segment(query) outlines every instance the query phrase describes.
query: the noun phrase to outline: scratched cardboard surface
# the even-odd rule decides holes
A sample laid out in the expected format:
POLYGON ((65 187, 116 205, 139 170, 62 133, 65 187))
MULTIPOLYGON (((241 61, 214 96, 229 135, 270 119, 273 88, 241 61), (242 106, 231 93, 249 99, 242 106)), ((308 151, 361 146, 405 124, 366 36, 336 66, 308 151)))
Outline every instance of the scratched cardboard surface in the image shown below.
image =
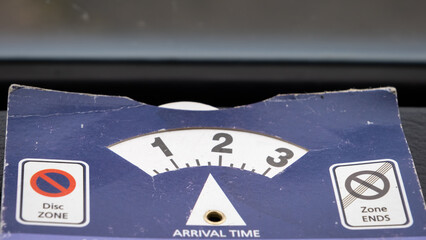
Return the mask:
POLYGON ((9 93, 9 99, 2 210, 2 235, 4 239, 82 239, 223 238, 291 239, 396 238, 423 239, 426 234, 425 207, 411 156, 401 128, 395 91, 389 88, 308 94, 280 95, 264 101, 244 106, 213 111, 189 111, 166 109, 137 102, 128 98, 63 92, 13 85, 9 93), (225 215, 222 223, 196 214, 204 209, 219 210, 225 215))

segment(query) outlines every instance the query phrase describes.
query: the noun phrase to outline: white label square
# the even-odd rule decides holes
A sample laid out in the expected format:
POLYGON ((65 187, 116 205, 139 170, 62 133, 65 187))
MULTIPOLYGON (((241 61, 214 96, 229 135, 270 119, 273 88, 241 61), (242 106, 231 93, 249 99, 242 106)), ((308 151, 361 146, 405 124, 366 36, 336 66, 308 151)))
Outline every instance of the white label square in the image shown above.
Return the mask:
POLYGON ((89 222, 89 168, 87 164, 81 161, 65 160, 39 159, 24 159, 20 161, 18 174, 17 208, 16 217, 17 221, 23 224, 32 225, 60 226, 79 227, 86 226, 89 222))
POLYGON ((403 228, 411 226, 412 222, 412 218, 398 166, 394 160, 386 159, 381 160, 336 164, 330 167, 330 171, 342 225, 349 229, 373 229, 396 228, 403 228))

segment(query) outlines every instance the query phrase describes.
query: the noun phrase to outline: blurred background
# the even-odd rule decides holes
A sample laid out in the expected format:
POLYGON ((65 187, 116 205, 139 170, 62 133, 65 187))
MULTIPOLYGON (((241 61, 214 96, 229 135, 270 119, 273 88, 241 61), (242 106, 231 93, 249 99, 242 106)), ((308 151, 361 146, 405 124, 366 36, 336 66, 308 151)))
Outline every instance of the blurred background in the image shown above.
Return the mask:
POLYGON ((426 1, 405 0, 361 1, 326 0, 320 1, 296 0, 205 0, 174 0, 154 1, 130 0, 1 0, 0 5, 0 110, 6 110, 8 85, 14 83, 60 90, 127 96, 139 101, 155 105, 173 101, 188 100, 226 107, 257 102, 281 93, 327 91, 343 89, 394 86, 398 91, 400 106, 426 107, 426 100, 423 93, 426 89, 426 1))

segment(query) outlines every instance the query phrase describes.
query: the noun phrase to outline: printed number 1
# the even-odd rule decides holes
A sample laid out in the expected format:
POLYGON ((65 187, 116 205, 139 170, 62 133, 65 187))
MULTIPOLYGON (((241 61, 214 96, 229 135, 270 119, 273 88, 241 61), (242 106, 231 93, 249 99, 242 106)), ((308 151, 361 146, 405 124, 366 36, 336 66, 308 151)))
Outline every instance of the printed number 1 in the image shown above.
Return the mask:
POLYGON ((159 147, 163 153, 164 153, 166 157, 172 156, 173 155, 166 145, 165 144, 160 137, 156 137, 154 142, 151 145, 154 147, 159 147))

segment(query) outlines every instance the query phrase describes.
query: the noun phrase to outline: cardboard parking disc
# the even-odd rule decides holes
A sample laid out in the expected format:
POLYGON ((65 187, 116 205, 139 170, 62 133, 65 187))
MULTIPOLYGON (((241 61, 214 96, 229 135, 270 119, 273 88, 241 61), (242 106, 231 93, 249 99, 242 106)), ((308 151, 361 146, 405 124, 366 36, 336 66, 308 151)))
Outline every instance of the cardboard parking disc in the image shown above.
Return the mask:
POLYGON ((11 87, 9 98, 2 214, 2 232, 5 239, 187 239, 237 238, 276 239, 406 238, 421 239, 426 235, 426 219, 424 203, 410 153, 400 125, 395 89, 387 88, 308 94, 280 95, 261 102, 239 107, 219 109, 202 107, 195 110, 152 106, 121 97, 62 92, 15 85, 11 87))

